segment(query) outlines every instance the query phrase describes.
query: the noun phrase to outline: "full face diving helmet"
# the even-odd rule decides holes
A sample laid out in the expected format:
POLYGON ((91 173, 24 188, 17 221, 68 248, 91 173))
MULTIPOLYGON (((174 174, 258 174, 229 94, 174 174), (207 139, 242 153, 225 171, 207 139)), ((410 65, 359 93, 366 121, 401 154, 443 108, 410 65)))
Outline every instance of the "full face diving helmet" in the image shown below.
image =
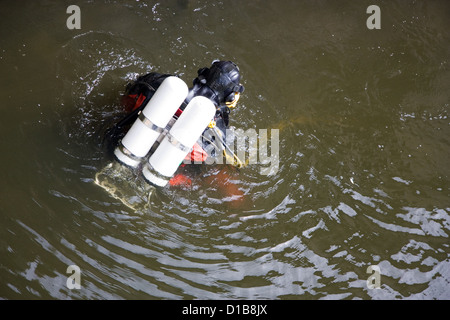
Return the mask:
POLYGON ((244 87, 240 83, 241 78, 238 66, 234 63, 230 61, 225 61, 215 60, 210 68, 202 68, 198 70, 198 77, 194 81, 194 86, 200 86, 202 92, 206 95, 204 91, 210 91, 209 98, 215 101, 216 105, 226 105, 230 107, 234 107, 239 99, 240 94, 244 91, 244 87))

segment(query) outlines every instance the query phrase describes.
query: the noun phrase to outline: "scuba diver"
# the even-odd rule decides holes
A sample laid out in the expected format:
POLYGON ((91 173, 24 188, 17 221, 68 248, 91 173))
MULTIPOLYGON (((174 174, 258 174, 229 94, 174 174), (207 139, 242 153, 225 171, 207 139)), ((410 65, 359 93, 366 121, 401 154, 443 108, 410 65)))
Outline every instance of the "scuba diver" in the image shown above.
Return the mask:
MULTIPOLYGON (((183 85, 177 84, 175 80, 182 81, 172 75, 153 72, 138 77, 136 81, 128 85, 122 100, 127 115, 108 131, 107 135, 111 146, 115 147, 114 154, 117 160, 131 167, 137 167, 141 157, 148 152, 151 156, 147 164, 143 168, 143 174, 147 181, 158 186, 164 186, 167 182, 171 186, 190 186, 192 182, 188 175, 181 171, 186 168, 186 164, 198 164, 205 163, 215 157, 224 156, 238 167, 243 164, 226 143, 226 137, 230 112, 236 105, 244 88, 240 82, 241 78, 238 66, 230 61, 214 60, 209 68, 205 67, 198 70, 197 76, 193 81, 193 86, 179 95, 182 99, 180 103, 171 101, 165 102, 171 99, 175 101, 178 93, 184 90, 183 85), (160 112, 148 111, 152 105, 170 104, 176 106, 175 112, 170 111, 168 107, 160 112), (155 125, 162 112, 166 112, 170 119, 166 125, 155 125), (195 115, 191 104, 210 104, 210 109, 198 106, 198 111, 195 115), (171 166, 170 162, 174 162, 173 166, 176 170, 166 170, 165 166, 171 166), (185 154, 184 159, 175 159, 181 151, 185 154), (200 129, 200 138, 191 132, 200 129), (189 135, 195 138, 195 143, 191 146, 190 140, 189 135), (145 135, 152 138, 145 141, 139 141, 145 135), (200 123, 202 117, 208 121, 196 125, 191 123, 200 123), (160 154, 164 154, 165 160, 157 159, 160 154), (143 151, 140 157, 135 155, 143 151), (150 132, 157 132, 153 137, 150 132), (170 90, 170 80, 173 84, 170 90), (190 124, 192 129, 186 129, 190 124), (141 146, 147 144, 145 149, 141 146), (153 169, 159 166, 159 170, 153 169), (188 116, 189 112, 193 114, 188 116)), ((232 187, 229 191, 235 194, 240 193, 238 189, 232 187)))

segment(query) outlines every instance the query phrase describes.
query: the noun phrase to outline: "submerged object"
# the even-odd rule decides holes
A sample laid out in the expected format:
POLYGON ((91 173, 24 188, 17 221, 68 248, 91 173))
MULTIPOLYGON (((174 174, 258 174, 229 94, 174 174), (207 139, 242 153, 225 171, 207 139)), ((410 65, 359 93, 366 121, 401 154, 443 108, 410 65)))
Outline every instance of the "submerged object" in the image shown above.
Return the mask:
POLYGON ((130 129, 121 141, 114 151, 114 154, 119 161, 131 167, 136 168, 141 162, 161 135, 165 133, 165 128, 177 110, 188 94, 188 87, 184 81, 174 76, 169 76, 161 84, 140 114, 130 129))
POLYGON ((178 168, 182 161, 191 150, 197 140, 213 118, 216 111, 214 104, 208 98, 201 96, 195 96, 189 103, 181 115, 161 142, 158 147, 150 157, 148 162, 144 166, 142 172, 146 180, 157 186, 164 187, 168 182, 178 168))
POLYGON ((96 173, 94 183, 102 188, 110 195, 121 202, 129 208, 138 213, 146 212, 151 206, 151 198, 155 191, 155 187, 147 183, 144 179, 140 179, 136 170, 130 170, 130 167, 123 165, 117 161, 114 161, 105 166, 103 169, 96 173))

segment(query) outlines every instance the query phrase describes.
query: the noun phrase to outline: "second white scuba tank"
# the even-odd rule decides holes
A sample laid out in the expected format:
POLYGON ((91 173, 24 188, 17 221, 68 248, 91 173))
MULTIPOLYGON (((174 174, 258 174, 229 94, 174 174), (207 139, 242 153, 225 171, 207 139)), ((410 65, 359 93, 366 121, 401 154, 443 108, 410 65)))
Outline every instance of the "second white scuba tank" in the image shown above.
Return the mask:
POLYGON ((158 186, 164 187, 175 172, 185 157, 191 150, 197 140, 215 115, 216 109, 212 101, 205 97, 201 96, 197 96, 192 99, 153 154, 150 156, 149 160, 144 166, 142 172, 145 178, 151 183, 158 186))
POLYGON ((114 154, 119 161, 134 168, 140 164, 142 158, 146 156, 157 139, 163 133, 166 126, 178 108, 188 95, 188 87, 184 81, 174 76, 169 76, 161 84, 140 114, 130 129, 116 148, 114 154))

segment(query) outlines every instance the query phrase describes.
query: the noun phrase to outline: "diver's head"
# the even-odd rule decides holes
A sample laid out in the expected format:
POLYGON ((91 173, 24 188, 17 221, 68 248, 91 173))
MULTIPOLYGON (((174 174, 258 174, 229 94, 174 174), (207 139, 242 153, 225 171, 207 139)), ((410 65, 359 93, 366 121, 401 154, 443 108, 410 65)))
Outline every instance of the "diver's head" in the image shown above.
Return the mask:
POLYGON ((230 61, 226 61, 214 60, 210 68, 203 68, 198 70, 198 77, 194 81, 194 85, 198 85, 209 88, 213 93, 211 98, 214 99, 217 105, 230 104, 235 104, 239 98, 240 93, 244 92, 244 88, 240 83, 241 78, 238 66, 234 63, 230 61))

